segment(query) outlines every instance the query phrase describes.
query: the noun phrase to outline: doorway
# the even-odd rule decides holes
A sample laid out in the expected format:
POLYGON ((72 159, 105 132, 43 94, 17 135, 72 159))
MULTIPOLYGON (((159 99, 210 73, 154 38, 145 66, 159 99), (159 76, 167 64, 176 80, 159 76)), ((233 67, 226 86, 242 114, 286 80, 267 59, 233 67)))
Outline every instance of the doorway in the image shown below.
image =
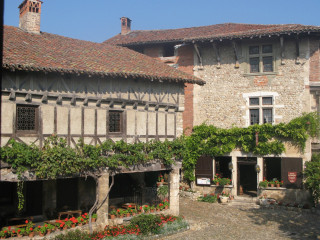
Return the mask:
POLYGON ((237 195, 241 195, 255 197, 257 196, 257 174, 255 168, 256 162, 257 164, 257 159, 255 158, 240 157, 238 158, 237 167, 237 183, 238 181, 237 187, 238 185, 237 191, 237 195))

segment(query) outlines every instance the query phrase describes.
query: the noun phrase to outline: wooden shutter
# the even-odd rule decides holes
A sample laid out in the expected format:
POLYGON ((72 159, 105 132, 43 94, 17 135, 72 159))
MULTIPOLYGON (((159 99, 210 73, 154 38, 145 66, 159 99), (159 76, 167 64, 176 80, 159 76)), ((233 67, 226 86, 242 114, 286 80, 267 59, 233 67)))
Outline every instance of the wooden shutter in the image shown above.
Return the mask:
POLYGON ((212 179, 213 177, 213 157, 203 156, 199 158, 197 162, 195 172, 196 178, 208 178, 212 179))
POLYGON ((281 161, 281 173, 282 181, 284 182, 283 186, 287 188, 302 188, 302 176, 303 178, 302 169, 302 159, 300 158, 282 158, 281 161), (297 178, 296 182, 292 183, 288 180, 288 173, 290 172, 297 173, 297 178))

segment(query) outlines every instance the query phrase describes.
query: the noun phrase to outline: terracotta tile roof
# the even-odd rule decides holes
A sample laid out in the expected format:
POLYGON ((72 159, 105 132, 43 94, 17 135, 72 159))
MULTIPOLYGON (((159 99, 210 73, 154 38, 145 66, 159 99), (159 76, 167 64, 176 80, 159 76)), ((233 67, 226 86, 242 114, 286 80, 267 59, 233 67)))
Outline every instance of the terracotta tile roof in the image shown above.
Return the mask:
POLYGON ((207 26, 187 28, 163 30, 137 31, 132 31, 125 35, 117 35, 105 41, 104 43, 119 45, 134 45, 150 43, 171 42, 189 42, 195 40, 208 40, 225 39, 246 38, 293 33, 297 33, 320 32, 320 26, 311 26, 295 24, 277 25, 242 24, 230 23, 225 23, 223 24, 219 24, 207 26))
POLYGON ((148 79, 158 81, 168 81, 204 84, 204 81, 196 77, 177 70, 160 62, 159 61, 123 47, 114 46, 106 44, 96 43, 74 39, 47 33, 36 34, 28 33, 18 28, 10 26, 4 26, 3 68, 32 71, 58 72, 84 74, 117 77, 126 77, 148 79))

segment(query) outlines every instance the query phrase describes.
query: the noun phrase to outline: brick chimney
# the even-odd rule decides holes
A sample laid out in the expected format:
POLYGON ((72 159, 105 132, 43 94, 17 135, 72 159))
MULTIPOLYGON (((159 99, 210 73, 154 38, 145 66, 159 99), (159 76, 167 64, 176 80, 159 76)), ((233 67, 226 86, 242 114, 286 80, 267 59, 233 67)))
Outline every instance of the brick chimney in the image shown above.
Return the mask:
POLYGON ((131 21, 130 19, 126 17, 119 18, 121 19, 121 35, 124 35, 130 32, 131 30, 131 21))
POLYGON ((20 10, 19 23, 19 27, 27 32, 36 33, 40 34, 40 23, 41 9, 41 5, 43 2, 39 0, 25 0, 20 4, 19 8, 20 10))

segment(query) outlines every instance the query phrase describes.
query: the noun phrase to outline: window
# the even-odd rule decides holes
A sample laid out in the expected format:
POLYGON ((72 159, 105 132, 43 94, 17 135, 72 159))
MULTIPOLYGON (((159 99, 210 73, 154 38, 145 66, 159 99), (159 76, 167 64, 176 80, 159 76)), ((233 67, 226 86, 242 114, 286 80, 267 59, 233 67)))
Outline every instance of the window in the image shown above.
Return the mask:
POLYGON ((122 132, 122 112, 120 111, 109 111, 109 132, 112 133, 118 133, 122 132))
POLYGON ((273 158, 269 157, 271 158, 264 158, 264 178, 269 181, 276 179, 279 181, 283 181, 283 187, 290 188, 302 188, 302 159, 300 158, 273 158))
POLYGON ((273 123, 273 98, 271 97, 253 97, 249 98, 249 111, 250 125, 258 124, 273 123))
POLYGON ((229 164, 232 160, 231 157, 215 157, 215 173, 220 175, 220 176, 224 178, 228 178, 231 179, 231 171, 229 169, 229 164))
POLYGON ((38 106, 28 105, 17 105, 16 110, 16 131, 19 132, 36 133, 38 130, 38 116, 39 118, 38 111, 38 106))
POLYGON ((249 55, 250 73, 272 72, 274 71, 273 62, 273 47, 270 43, 269 45, 262 45, 250 46, 249 49, 249 55))
POLYGON ((163 45, 162 53, 162 57, 172 57, 176 55, 174 45, 165 45, 164 47, 163 45))

